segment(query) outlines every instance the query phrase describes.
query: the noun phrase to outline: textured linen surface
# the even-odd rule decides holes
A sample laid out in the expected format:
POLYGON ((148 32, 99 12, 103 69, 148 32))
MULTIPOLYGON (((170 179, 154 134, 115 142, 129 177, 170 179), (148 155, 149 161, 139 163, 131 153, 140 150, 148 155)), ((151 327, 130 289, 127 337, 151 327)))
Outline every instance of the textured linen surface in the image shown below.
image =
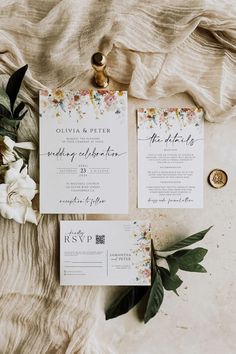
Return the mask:
MULTIPOLYGON (((221 122, 236 115, 236 0, 223 1, 201 0, 186 1, 134 0, 44 0, 0 0, 0 85, 5 84, 10 74, 25 63, 30 64, 24 86, 21 91, 21 98, 28 103, 29 112, 22 123, 19 132, 19 140, 38 142, 38 88, 62 86, 60 87, 77 88, 92 75, 90 57, 96 50, 101 50, 108 55, 108 68, 110 76, 117 82, 129 85, 129 94, 138 98, 157 98, 165 97, 181 92, 186 92, 191 95, 197 105, 202 106, 206 112, 206 119, 213 122, 221 122)), ((107 353, 109 348, 102 348, 100 343, 96 342, 94 337, 96 323, 103 320, 103 306, 97 307, 99 289, 95 287, 59 287, 59 216, 45 216, 41 217, 38 227, 28 224, 21 226, 12 221, 0 219, 0 235, 1 239, 0 260, 0 353, 32 354, 45 353, 107 353)), ((38 153, 30 153, 29 169, 31 176, 38 181, 38 153)), ((69 219, 83 219, 83 215, 63 217, 69 219)))

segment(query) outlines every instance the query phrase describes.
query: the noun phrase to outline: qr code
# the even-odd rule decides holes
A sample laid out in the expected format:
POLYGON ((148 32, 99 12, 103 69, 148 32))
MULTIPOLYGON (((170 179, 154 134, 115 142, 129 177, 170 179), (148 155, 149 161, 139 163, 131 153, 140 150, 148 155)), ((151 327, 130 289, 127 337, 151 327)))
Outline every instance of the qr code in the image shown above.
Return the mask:
POLYGON ((105 235, 96 235, 96 244, 105 244, 105 235))

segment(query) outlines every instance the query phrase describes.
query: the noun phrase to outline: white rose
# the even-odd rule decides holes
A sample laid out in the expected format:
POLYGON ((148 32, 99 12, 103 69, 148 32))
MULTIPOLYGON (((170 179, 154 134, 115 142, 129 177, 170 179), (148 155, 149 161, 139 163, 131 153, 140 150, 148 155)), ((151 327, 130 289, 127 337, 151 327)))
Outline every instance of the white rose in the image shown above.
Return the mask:
POLYGON ((17 153, 14 149, 16 147, 23 149, 30 150, 34 150, 36 149, 35 145, 31 142, 22 142, 18 143, 12 140, 10 137, 6 136, 0 136, 0 163, 4 165, 15 161, 19 159, 19 155, 17 153))
POLYGON ((36 188, 36 184, 32 178, 27 174, 27 166, 22 169, 24 160, 20 159, 10 164, 9 169, 6 171, 3 184, 0 184, 0 214, 5 218, 9 219, 13 219, 19 223, 23 224, 28 221, 37 225, 37 221, 35 213, 32 208, 32 200, 37 192, 36 188))
POLYGON ((13 150, 15 143, 14 141, 7 136, 0 136, 0 160, 2 164, 7 164, 10 162, 16 161, 17 155, 15 151, 13 150))

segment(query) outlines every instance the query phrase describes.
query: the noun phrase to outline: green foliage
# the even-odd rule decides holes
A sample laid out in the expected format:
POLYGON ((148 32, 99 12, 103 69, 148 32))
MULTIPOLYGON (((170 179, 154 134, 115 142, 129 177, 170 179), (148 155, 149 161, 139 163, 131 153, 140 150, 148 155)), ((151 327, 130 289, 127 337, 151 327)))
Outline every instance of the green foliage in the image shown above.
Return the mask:
POLYGON ((164 295, 164 289, 168 291, 173 291, 178 295, 177 290, 183 282, 176 273, 180 270, 192 272, 198 272, 205 273, 206 270, 200 263, 204 258, 208 250, 200 247, 193 249, 181 249, 193 244, 203 239, 211 227, 186 238, 169 247, 163 251, 155 251, 152 242, 151 258, 152 256, 152 282, 150 287, 144 286, 136 286, 128 287, 109 307, 106 312, 106 319, 108 320, 126 313, 140 302, 147 295, 147 301, 143 321, 146 323, 157 314, 163 301, 164 295), (168 264, 169 270, 163 267, 157 265, 157 260, 165 258, 168 264), (166 252, 175 251, 176 249, 177 251, 164 257, 158 254, 162 252, 166 252))
POLYGON ((135 287, 131 286, 132 287, 127 287, 127 288, 120 297, 119 297, 111 304, 109 308, 106 312, 106 318, 107 320, 121 315, 126 313, 132 308, 142 299, 149 289, 149 287, 147 286, 139 286, 135 287))
POLYGON ((6 92, 10 100, 11 109, 12 113, 14 112, 14 108, 15 102, 21 86, 23 79, 28 68, 28 65, 25 65, 12 74, 12 75, 9 79, 8 84, 7 82, 6 92))
POLYGON ((4 90, 3 88, 0 88, 0 107, 3 107, 3 110, 5 107, 5 110, 11 112, 11 106, 10 99, 8 95, 4 90))
POLYGON ((191 245, 203 239, 206 234, 212 227, 212 226, 207 229, 190 236, 182 240, 167 248, 161 251, 164 251, 162 252, 173 251, 179 249, 181 249, 191 245))
POLYGON ((181 265, 181 268, 179 269, 186 271, 193 272, 197 272, 206 273, 207 271, 202 265, 198 264, 190 264, 188 265, 181 265))
POLYGON ((151 288, 149 294, 148 300, 144 317, 144 323, 147 323, 151 318, 155 316, 159 309, 163 301, 164 293, 163 285, 162 283, 162 279, 159 272, 157 271, 152 282, 151 288))
POLYGON ((171 277, 172 276, 176 274, 179 269, 179 265, 175 257, 174 257, 170 255, 170 256, 167 257, 166 260, 168 264, 170 272, 171 277))
POLYGON ((195 264, 201 262, 204 258, 208 250, 207 250, 203 248, 194 248, 196 249, 185 250, 188 251, 183 254, 182 255, 177 252, 173 254, 173 257, 176 257, 179 266, 184 265, 188 265, 195 264))
POLYGON ((181 285, 183 281, 179 278, 177 274, 171 275, 171 274, 168 270, 162 267, 159 267, 162 280, 163 285, 165 289, 165 290, 169 291, 171 290, 175 292, 176 292, 177 288, 181 285))
POLYGON ((17 96, 19 92, 23 79, 29 65, 25 65, 14 73, 9 79, 6 87, 6 91, 0 87, 0 135, 4 136, 6 135, 15 141, 17 137, 17 129, 19 128, 20 122, 23 118, 27 112, 27 110, 23 111, 26 105, 22 102, 19 103, 16 108, 14 108, 16 103, 17 96))

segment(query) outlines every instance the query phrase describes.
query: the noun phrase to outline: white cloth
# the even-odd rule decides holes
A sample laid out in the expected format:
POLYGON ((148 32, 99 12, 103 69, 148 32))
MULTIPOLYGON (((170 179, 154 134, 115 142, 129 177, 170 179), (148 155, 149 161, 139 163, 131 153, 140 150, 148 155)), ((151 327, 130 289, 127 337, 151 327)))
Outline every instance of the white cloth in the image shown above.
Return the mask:
MULTIPOLYGON (((129 84, 129 94, 135 97, 147 99, 165 97, 181 92, 187 92, 197 104, 206 110, 206 119, 213 122, 221 122, 236 115, 236 0, 166 0, 60 0, 0 0, 0 82, 5 83, 9 74, 26 63, 30 64, 26 79, 19 97, 26 101, 30 109, 29 113, 24 119, 19 130, 19 140, 38 143, 38 89, 45 87, 63 87, 78 88, 86 78, 92 75, 90 60, 92 54, 99 49, 108 55, 108 72, 113 79, 121 83, 129 84)), ((36 353, 107 353, 108 349, 101 349, 92 337, 95 323, 97 289, 86 287, 60 287, 58 282, 59 216, 43 216, 37 228, 29 224, 21 226, 12 221, 1 219, 0 228, 1 247, 0 252, 0 326, 0 353, 36 353)), ((29 171, 33 178, 38 179, 38 168, 37 153, 31 152, 29 171)), ((79 215, 74 218, 84 218, 79 215)))

